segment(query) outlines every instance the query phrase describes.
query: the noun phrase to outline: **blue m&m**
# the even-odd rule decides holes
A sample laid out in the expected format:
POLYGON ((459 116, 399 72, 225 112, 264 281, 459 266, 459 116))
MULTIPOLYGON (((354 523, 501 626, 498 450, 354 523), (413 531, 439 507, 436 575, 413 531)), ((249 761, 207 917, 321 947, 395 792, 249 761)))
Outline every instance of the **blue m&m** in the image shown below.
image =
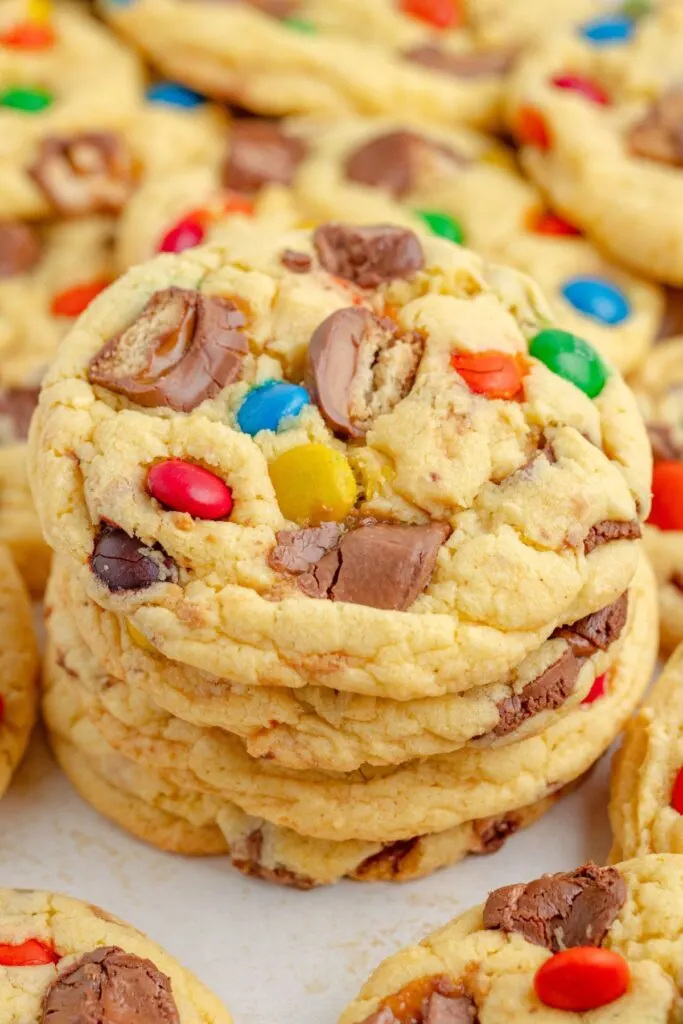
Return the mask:
POLYGON ((622 43, 629 41, 635 30, 635 21, 630 17, 623 14, 616 13, 602 15, 582 25, 579 30, 582 37, 594 45, 599 47, 622 43))
POLYGON ((271 380, 252 389, 246 396, 237 412, 237 424, 243 432, 253 436, 263 430, 277 431, 283 421, 296 417, 306 405, 310 404, 310 398, 307 391, 301 386, 282 381, 271 380))
POLYGON ((565 283, 562 289, 562 293, 568 302, 579 312, 601 324, 615 326, 624 322, 629 318, 631 311, 629 302, 622 290, 615 285, 599 277, 591 276, 578 276, 565 283))
POLYGON ((182 107, 187 109, 202 105, 205 101, 204 97, 192 90, 178 83, 166 81, 157 83, 149 87, 146 92, 146 98, 150 102, 182 107))

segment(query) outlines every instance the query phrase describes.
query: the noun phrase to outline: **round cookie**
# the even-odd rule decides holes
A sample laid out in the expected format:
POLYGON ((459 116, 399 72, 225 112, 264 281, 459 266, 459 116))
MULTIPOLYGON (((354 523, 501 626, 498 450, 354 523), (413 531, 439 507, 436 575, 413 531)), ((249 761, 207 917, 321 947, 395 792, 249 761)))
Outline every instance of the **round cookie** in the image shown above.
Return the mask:
POLYGON ((261 114, 323 113, 336 115, 343 112, 386 113, 400 107, 407 116, 430 122, 492 125, 498 122, 504 78, 515 56, 514 48, 481 48, 470 31, 462 25, 457 3, 441 3, 431 18, 428 7, 409 0, 374 0, 370 6, 361 0, 248 0, 222 5, 200 0, 190 6, 180 0, 101 0, 100 9, 109 22, 141 49, 162 72, 212 97, 261 114))
POLYGON ((554 207, 624 265, 661 281, 676 285, 683 284, 683 154, 678 133, 682 119, 683 99, 678 83, 683 37, 683 4, 678 0, 664 0, 637 19, 616 25, 606 14, 607 31, 595 31, 585 28, 550 37, 523 58, 510 89, 508 122, 522 147, 523 166, 549 197, 554 207))
POLYGON ((681 773, 683 762, 681 691, 683 684, 683 647, 679 647, 672 655, 656 682, 645 706, 627 723, 620 747, 613 760, 609 811, 614 839, 611 860, 651 853, 683 853, 683 807, 681 773))
POLYGON ((540 294, 525 276, 490 265, 458 246, 398 228, 327 225, 310 231, 273 232, 268 226, 238 219, 223 243, 156 259, 128 273, 87 308, 47 374, 30 441, 30 476, 45 535, 53 548, 70 556, 90 598, 130 620, 165 655, 241 684, 316 685, 402 700, 464 690, 498 680, 554 631, 615 601, 628 587, 638 562, 639 519, 649 508, 650 450, 633 398, 621 380, 583 341, 552 329, 540 294), (338 396, 329 388, 326 350, 339 330, 350 383, 338 396), (180 497, 190 478, 201 478, 205 504, 180 497), (176 336, 173 354, 156 350, 176 336), (362 351, 355 370, 355 336, 362 351))
MULTIPOLYGON (((646 566, 634 618, 616 662, 596 699, 574 709, 540 735, 503 748, 468 750, 407 763, 394 769, 366 766, 347 774, 286 770, 271 762, 249 758, 240 742, 219 730, 198 730, 153 709, 141 694, 131 693, 129 702, 105 703, 86 678, 80 683, 77 663, 66 654, 52 650, 47 663, 60 689, 48 681, 44 712, 49 729, 68 743, 85 746, 91 754, 117 747, 123 752, 128 774, 132 764, 161 778, 175 790, 188 790, 203 801, 211 796, 237 806, 243 813, 313 839, 337 842, 355 840, 385 844, 458 827, 475 818, 500 816, 535 803, 584 774, 605 751, 647 688, 656 655, 656 593, 646 566), (58 664, 67 657, 67 669, 58 664)), ((110 773, 109 779, 119 786, 127 784, 110 773)), ((135 782, 133 793, 143 792, 135 782)))
MULTIPOLYGON (((101 609, 86 597, 65 561, 57 558, 46 597, 50 632, 60 651, 68 651, 78 673, 96 682, 98 695, 114 716, 130 722, 134 713, 153 720, 156 729, 165 733, 162 710, 194 726, 223 729, 242 738, 249 756, 266 759, 286 768, 352 771, 366 765, 385 765, 453 751, 464 746, 502 746, 539 733, 589 696, 596 682, 609 671, 626 633, 626 599, 619 599, 613 606, 559 632, 515 669, 508 681, 456 695, 401 702, 332 691, 321 686, 298 689, 233 687, 225 680, 159 657, 149 645, 139 645, 123 619, 101 609), (156 718, 151 711, 152 701, 156 706, 156 718)), ((627 607, 632 618, 638 605, 630 599, 627 607)), ((193 743, 200 733, 186 730, 193 743)))
POLYGON ((96 906, 61 894, 27 889, 0 889, 0 1000, 6 1020, 34 1024, 73 1024, 77 1021, 143 1021, 147 1024, 231 1024, 231 1017, 220 1001, 192 974, 144 934, 96 906))
MULTIPOLYGON (((468 24, 477 39, 488 46, 522 46, 536 41, 565 27, 594 22, 602 22, 606 15, 615 18, 629 18, 629 12, 635 11, 640 0, 604 3, 604 0, 552 0, 551 4, 542 0, 514 0, 513 4, 506 0, 465 0, 468 24)), ((643 0, 647 3, 657 0, 643 0)))
POLYGON ((533 1020, 539 1024, 578 1020, 599 1024, 667 1024, 680 1013, 681 930, 683 926, 683 857, 672 855, 645 856, 607 868, 589 862, 580 868, 493 890, 483 905, 466 912, 420 942, 391 956, 372 974, 353 1003, 342 1014, 338 1024, 426 1024, 438 1020, 468 1024, 502 1024, 507 1020, 533 1020))
POLYGON ((632 382, 643 413, 654 452, 655 466, 653 485, 653 505, 650 519, 644 530, 645 546, 658 580, 660 600, 660 634, 663 647, 670 650, 683 640, 683 515, 681 511, 681 496, 683 492, 683 338, 676 338, 658 345, 632 382))
POLYGON ((0 621, 2 628, 2 643, 0 647, 0 796, 4 794, 27 746, 36 717, 38 696, 37 691, 38 649, 33 625, 31 604, 28 595, 8 550, 0 545, 0 621))
POLYGON ((78 5, 55 4, 49 24, 32 27, 26 23, 27 11, 24 0, 8 0, 0 6, 0 135, 3 147, 0 162, 0 219, 107 213, 120 209, 131 190, 134 170, 116 135, 129 119, 142 92, 142 70, 138 58, 78 5), (28 32, 42 31, 44 43, 39 47, 26 42, 28 32))

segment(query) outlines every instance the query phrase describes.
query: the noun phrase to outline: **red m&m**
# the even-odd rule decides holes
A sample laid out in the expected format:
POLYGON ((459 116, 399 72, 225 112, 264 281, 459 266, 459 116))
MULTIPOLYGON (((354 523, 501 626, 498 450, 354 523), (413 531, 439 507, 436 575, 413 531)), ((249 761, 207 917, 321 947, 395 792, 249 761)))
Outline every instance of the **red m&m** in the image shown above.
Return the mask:
POLYGON ((521 391, 525 369, 524 361, 520 356, 496 351, 486 351, 475 353, 455 353, 451 359, 451 364, 472 391, 490 398, 509 399, 514 397, 521 391))
POLYGON ((460 0, 400 0, 400 5, 403 12, 439 28, 453 28, 463 23, 463 18, 460 0))
POLYGON ((178 459, 170 459, 152 466, 148 473, 147 484, 150 494, 169 510, 187 513, 197 519, 214 520, 225 518, 231 513, 233 505, 232 493, 229 487, 217 476, 201 466, 178 459))
POLYGON ((680 814, 683 814, 683 768, 680 768, 677 774, 672 788, 671 803, 672 808, 680 814))
POLYGON ((52 25, 35 22, 22 22, 10 28, 0 35, 0 45, 13 49, 37 51, 51 48, 54 44, 56 37, 52 25))
POLYGON ((573 237, 580 236, 580 230, 552 211, 540 210, 536 210, 531 213, 528 219, 529 230, 535 233, 544 235, 566 237, 573 237))
POLYGON ((201 213, 195 212, 186 216, 179 221, 164 235, 159 245, 159 252, 178 253, 198 245, 203 241, 206 233, 201 213))
POLYGON ((600 84, 586 77, 580 75, 569 73, 555 75, 551 80, 553 85, 561 89, 579 93, 588 100, 599 105, 609 105, 611 101, 609 96, 600 84))
POLYGON ((683 530, 683 463, 675 461, 661 461, 655 463, 653 475, 653 491, 652 508, 647 522, 665 531, 683 530))
POLYGON ((81 314, 93 299, 109 285, 110 280, 98 280, 82 285, 78 285, 59 293, 53 297, 51 304, 51 313, 55 316, 75 317, 81 314))
POLYGON ((607 1005, 624 995, 630 984, 630 969, 625 959, 618 953, 598 947, 574 947, 560 952, 548 959, 536 973, 534 981, 535 992, 542 1003, 553 1008, 577 1013, 589 1011, 607 1005))
POLYGON ((9 967, 37 966, 59 962, 60 957, 52 947, 38 939, 29 939, 22 943, 15 945, 0 942, 0 965, 9 967))
POLYGON ((595 679, 589 692, 581 703, 584 705, 588 705, 593 703, 597 700, 604 696, 606 689, 606 684, 607 674, 604 673, 595 679))
POLYGON ((518 110, 515 126, 515 135, 520 145, 530 145, 540 149, 549 149, 551 145, 550 133, 542 114, 535 107, 523 106, 518 110))

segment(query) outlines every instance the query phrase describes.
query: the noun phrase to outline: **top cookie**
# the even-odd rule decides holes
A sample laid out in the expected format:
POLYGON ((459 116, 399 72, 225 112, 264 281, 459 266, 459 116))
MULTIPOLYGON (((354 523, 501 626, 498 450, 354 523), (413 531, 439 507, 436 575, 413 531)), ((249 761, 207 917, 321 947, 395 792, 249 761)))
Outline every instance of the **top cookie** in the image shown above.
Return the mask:
POLYGON ((0 889, 0 1013, 4 1024, 178 1024, 231 1024, 230 1016, 219 1000, 194 976, 145 935, 96 906, 62 895, 27 889, 0 889))
POLYGON ((492 125, 499 121, 503 82, 516 54, 511 46, 483 48, 465 23, 467 17, 459 0, 374 0, 370 5, 364 0, 244 0, 220 5, 207 0, 101 0, 102 14, 146 53, 151 60, 167 74, 211 96, 263 114, 363 112, 386 113, 400 108, 405 115, 432 122, 492 125))
POLYGON ((553 328, 538 289, 524 275, 491 265, 461 247, 402 228, 326 224, 312 231, 275 232, 267 225, 236 217, 222 243, 158 258, 135 268, 94 301, 64 342, 46 379, 29 445, 32 485, 48 542, 72 558, 86 590, 99 604, 125 614, 164 654, 240 683, 299 686, 307 683, 403 699, 449 692, 496 680, 560 626, 614 602, 629 585, 638 559, 639 519, 649 508, 650 450, 631 392, 584 341, 553 328))
POLYGON ((523 147, 523 162, 533 179, 547 192, 556 207, 626 265, 669 284, 683 285, 683 145, 680 138, 683 121, 683 93, 680 86, 680 62, 683 49, 683 3, 679 0, 664 0, 658 5, 644 6, 641 18, 616 18, 609 14, 599 22, 548 38, 522 61, 510 90, 510 124, 523 147))

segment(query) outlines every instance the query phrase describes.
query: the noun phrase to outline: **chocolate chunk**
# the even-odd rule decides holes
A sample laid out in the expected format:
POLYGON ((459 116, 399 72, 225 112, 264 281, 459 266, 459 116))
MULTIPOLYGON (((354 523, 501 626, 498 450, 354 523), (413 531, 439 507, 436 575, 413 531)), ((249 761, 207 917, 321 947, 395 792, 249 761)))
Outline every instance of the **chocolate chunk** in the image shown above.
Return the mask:
POLYGON ((666 287, 664 291, 665 301, 664 309, 655 340, 659 341, 678 336, 683 334, 683 289, 670 287, 666 287))
POLYGON ((241 371, 243 357, 248 351, 248 341, 243 331, 246 321, 242 311, 230 300, 202 295, 198 292, 172 287, 153 294, 136 320, 128 328, 108 341, 90 361, 89 378, 91 383, 125 396, 137 404, 146 407, 164 406, 187 413, 237 379, 241 371))
POLYGON ((562 705, 574 690, 580 668, 580 664, 572 649, 568 648, 560 657, 539 676, 524 687, 520 693, 503 700, 498 704, 499 716, 499 723, 491 733, 495 736, 504 736, 518 728, 525 721, 543 711, 556 709, 562 705))
POLYGON ((320 264, 333 275, 344 278, 363 288, 373 288, 396 279, 409 279, 425 264, 420 241, 415 233, 403 228, 386 225, 363 227, 332 223, 317 228, 314 235, 314 243, 320 264))
POLYGON ((306 387, 330 428, 341 437, 362 437, 378 416, 391 411, 411 390, 424 349, 424 339, 415 332, 401 334, 397 325, 389 318, 377 316, 365 308, 349 307, 335 312, 325 319, 313 334, 308 350, 305 377, 306 387))
POLYGON ((485 819, 475 823, 475 830, 479 837, 481 845, 479 850, 473 852, 481 854, 491 854, 500 849, 511 835, 515 834, 520 828, 522 823, 519 815, 512 813, 500 817, 485 819))
POLYGON ((650 108, 643 118, 629 130, 627 140, 631 153, 637 156, 683 168, 683 86, 673 86, 662 95, 650 108))
POLYGON ((287 249, 282 253, 281 262, 286 268, 295 273, 305 273, 309 272, 312 266, 312 259, 308 254, 289 249, 287 249))
POLYGON ((35 228, 30 225, 13 221, 0 222, 0 279, 26 273, 40 261, 42 248, 39 235, 35 228))
POLYGON ((605 651, 619 638, 627 620, 628 612, 628 593, 626 592, 612 604, 575 622, 570 625, 559 627, 552 634, 553 638, 561 638, 566 640, 574 654, 578 658, 590 657, 598 650, 605 651))
POLYGON ((300 0, 246 0, 249 5, 273 17, 283 19, 292 15, 297 11, 300 5, 300 0))
POLYGON ((281 885, 305 891, 312 889, 318 884, 310 877, 293 872, 283 867, 268 868, 261 863, 263 840, 263 835, 260 827, 232 846, 230 852, 232 865, 248 877, 255 877, 281 885))
POLYGON ((433 523, 428 526, 389 524, 375 524, 362 526, 343 535, 338 547, 324 555, 320 562, 299 578, 299 587, 308 596, 364 605, 375 608, 405 611, 409 608, 429 583, 440 547, 450 532, 445 524, 433 523))
POLYGON ((0 390, 0 443, 9 444, 27 440, 32 415, 37 405, 40 387, 15 387, 0 390))
POLYGON ((604 544, 615 540, 626 539, 631 540, 641 538, 641 526, 637 520, 623 521, 606 520, 591 527, 584 541, 584 553, 589 554, 596 548, 604 544))
POLYGON ((58 976, 48 989, 44 999, 39 1024, 180 1024, 180 1014, 172 993, 172 981, 149 960, 127 953, 115 946, 100 947, 81 957, 58 976))
POLYGON ((455 985, 447 976, 418 978, 393 995, 386 998, 383 1005, 376 1011, 365 1019, 361 1024, 478 1024, 477 1008, 472 998, 466 994, 462 984, 455 985))
POLYGON ((246 119, 234 123, 229 145, 229 151, 223 167, 223 183, 227 188, 246 193, 257 193, 265 184, 274 183, 288 186, 292 183, 297 167, 306 154, 306 146, 302 140, 286 134, 277 123, 252 119, 246 119))
POLYGON ((146 588, 157 582, 176 582, 178 577, 177 568, 172 560, 159 545, 147 547, 138 539, 129 535, 125 531, 114 525, 103 523, 97 535, 91 559, 91 567, 96 576, 113 592, 142 589, 146 588))
POLYGON ((662 424, 656 424, 650 423, 646 425, 648 434, 652 448, 655 461, 669 460, 678 461, 683 460, 683 447, 675 439, 672 427, 662 424))
POLYGON ((476 1008, 471 998, 467 996, 448 996, 435 992, 428 1001, 423 1011, 423 1024, 475 1024, 477 1017, 476 1008))
POLYGON ((314 565, 330 550, 337 547, 341 536, 341 528, 335 523, 328 522, 314 528, 308 528, 292 531, 281 531, 276 535, 277 545, 271 552, 268 558, 268 564, 277 572, 305 573, 314 565))
POLYGON ((366 1018, 361 1024, 401 1024, 397 1018, 389 1007, 383 1007, 366 1018))
POLYGON ((446 50, 436 44, 428 43, 414 47, 403 54, 408 61, 419 64, 430 69, 459 78, 473 78, 503 75, 510 71, 519 52, 514 49, 505 49, 471 52, 466 51, 458 52, 446 50))
POLYGON ((404 863, 419 843, 421 836, 406 840, 402 840, 387 844, 375 854, 368 857, 358 866, 354 873, 354 877, 361 879, 366 878, 385 879, 396 878, 400 875, 404 863))
POLYGON ((488 929, 497 929, 523 935, 528 941, 554 952, 578 946, 600 946, 626 899, 627 889, 624 879, 615 868, 598 866, 591 862, 571 872, 547 875, 527 884, 510 885, 494 891, 489 895, 484 908, 484 926, 488 929))
POLYGON ((345 164, 345 172, 348 179, 369 186, 384 189, 397 199, 404 197, 418 185, 421 167, 440 159, 451 173, 455 170, 467 165, 470 161, 449 146, 437 143, 415 132, 407 130, 398 130, 373 138, 351 153, 345 164))
POLYGON ((41 142, 36 161, 27 170, 56 212, 68 216, 98 213, 116 213, 120 211, 132 192, 134 185, 133 163, 130 155, 119 137, 109 132, 88 132, 66 137, 48 137, 41 142))
POLYGON ((674 572, 671 577, 669 581, 677 590, 683 592, 683 574, 678 572, 674 572))

